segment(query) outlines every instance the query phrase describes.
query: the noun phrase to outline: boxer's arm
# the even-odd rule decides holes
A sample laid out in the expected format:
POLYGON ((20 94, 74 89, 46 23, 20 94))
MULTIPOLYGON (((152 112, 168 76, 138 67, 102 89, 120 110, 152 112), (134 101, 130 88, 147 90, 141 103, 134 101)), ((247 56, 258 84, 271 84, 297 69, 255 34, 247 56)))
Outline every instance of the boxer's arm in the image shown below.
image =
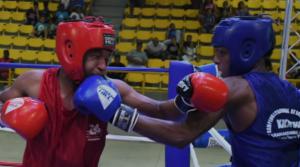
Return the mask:
POLYGON ((38 97, 39 91, 40 82, 44 71, 40 70, 33 70, 24 73, 17 77, 12 86, 7 88, 0 93, 0 101, 3 102, 4 102, 9 99, 19 97, 28 96, 36 98, 38 97))
POLYGON ((183 115, 181 114, 174 104, 173 100, 169 100, 161 101, 153 99, 143 95, 140 93, 136 91, 126 83, 120 80, 116 80, 114 79, 113 81, 117 86, 119 90, 122 97, 123 102, 128 105, 134 108, 137 108, 139 112, 152 117, 163 119, 175 119, 183 115))
POLYGON ((225 79, 225 83, 226 83, 229 89, 228 100, 225 105, 222 109, 216 112, 190 112, 185 120, 181 122, 177 122, 171 121, 152 118, 146 116, 140 115, 135 126, 133 130, 156 141, 166 144, 168 144, 179 147, 182 147, 194 141, 198 137, 205 132, 214 126, 219 120, 223 118, 224 114, 231 112, 233 108, 238 110, 234 112, 238 112, 239 108, 253 102, 253 95, 249 86, 246 81, 241 81, 241 79, 225 79))
POLYGON ((225 83, 221 80, 211 75, 204 73, 193 73, 193 74, 186 76, 183 80, 178 83, 177 90, 178 94, 174 104, 174 100, 164 101, 158 101, 145 96, 137 92, 132 88, 122 81, 115 80, 116 84, 121 93, 122 98, 124 102, 128 105, 136 108, 142 113, 149 116, 157 118, 166 119, 175 119, 182 115, 187 113, 191 111, 196 111, 196 109, 207 112, 216 111, 223 106, 227 99, 227 93, 228 91, 225 83), (188 103, 193 103, 193 105, 188 103))
MULTIPOLYGON (((18 87, 17 80, 17 78, 15 82, 11 87, 7 88, 0 93, 0 111, 2 110, 3 104, 6 101, 12 98, 17 97, 21 97, 22 94, 18 87)), ((5 125, 1 119, 1 111, 0 113, 0 127, 5 127, 5 125)))
POLYGON ((150 138, 158 142, 171 145, 178 147, 183 147, 188 144, 194 141, 195 139, 215 125, 222 117, 224 113, 222 110, 218 112, 211 113, 205 112, 192 112, 188 115, 187 119, 183 122, 177 122, 171 121, 152 118, 146 116, 140 115, 136 125, 133 130, 138 133, 142 135, 150 138))
MULTIPOLYGON (((4 90, 0 92, 0 112, 2 109, 3 103, 10 99, 16 98, 17 97, 30 96, 36 98, 37 98, 39 90, 39 86, 43 71, 41 70, 33 70, 24 73, 17 77, 12 86, 7 88, 4 90)), ((0 126, 4 126, 4 124, 1 120, 0 122, 0 126)))
POLYGON ((12 98, 19 97, 23 96, 25 93, 24 89, 23 91, 23 86, 22 86, 25 82, 24 83, 25 79, 21 76, 19 76, 12 85, 12 86, 7 88, 0 93, 0 98, 1 102, 5 102, 7 100, 12 98))

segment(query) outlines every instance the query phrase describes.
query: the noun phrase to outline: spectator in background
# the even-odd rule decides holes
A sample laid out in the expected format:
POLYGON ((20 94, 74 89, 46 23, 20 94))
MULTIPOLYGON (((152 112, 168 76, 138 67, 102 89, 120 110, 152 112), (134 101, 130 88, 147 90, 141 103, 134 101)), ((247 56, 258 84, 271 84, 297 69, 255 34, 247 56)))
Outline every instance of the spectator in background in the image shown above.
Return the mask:
POLYGON ((34 1, 33 6, 34 7, 26 11, 26 19, 25 24, 28 25, 32 25, 34 26, 37 22, 39 18, 39 13, 38 2, 36 1, 34 1))
POLYGON ((48 24, 46 23, 46 19, 44 15, 41 15, 39 20, 36 24, 34 28, 34 36, 38 37, 47 38, 48 34, 48 32, 47 27, 48 29, 48 24))
MULTIPOLYGON (((300 65, 296 63, 300 62, 299 61, 297 57, 297 56, 296 52, 292 51, 289 55, 288 59, 287 60, 287 65, 286 70, 290 72, 287 72, 286 74, 286 78, 289 79, 300 79, 300 65)), ((298 82, 293 83, 295 84, 298 89, 300 88, 300 83, 298 82)), ((277 70, 279 74, 279 66, 277 70)))
MULTIPOLYGON (((50 0, 44 0, 43 1, 44 9, 49 11, 48 8, 49 10, 48 5, 50 0)), ((52 1, 54 0, 51 0, 52 1)))
POLYGON ((280 25, 281 24, 281 20, 278 16, 274 21, 274 22, 276 25, 280 25))
POLYGON ((299 79, 300 77, 300 67, 297 63, 297 66, 296 64, 299 60, 298 61, 296 52, 292 51, 289 55, 289 58, 287 60, 287 69, 285 70, 290 71, 286 74, 286 78, 291 79, 299 79))
POLYGON ((191 35, 187 35, 186 40, 183 44, 183 54, 182 58, 183 60, 191 63, 192 61, 196 59, 196 49, 195 45, 192 41, 192 37, 191 35))
POLYGON ((129 13, 132 17, 134 14, 134 7, 142 7, 144 4, 144 0, 129 0, 129 5, 130 11, 129 12, 131 13, 129 13))
POLYGON ((128 67, 146 67, 148 62, 148 58, 145 52, 142 50, 143 44, 141 41, 137 41, 136 44, 136 49, 133 50, 128 53, 127 57, 128 63, 128 67))
POLYGON ((51 18, 50 13, 48 6, 49 0, 44 0, 44 2, 43 0, 44 10, 40 12, 40 16, 41 15, 45 16, 46 22, 47 24, 51 18))
POLYGON ((174 37, 176 37, 176 28, 174 23, 171 23, 169 26, 169 27, 166 32, 166 39, 169 40, 173 38, 174 37))
MULTIPOLYGON (((120 59, 121 61, 120 57, 121 58, 120 54, 116 51, 113 54, 114 60, 113 62, 109 64, 109 66, 118 67, 124 67, 126 66, 122 63, 121 63, 120 59)), ((116 79, 124 80, 126 76, 126 73, 110 72, 108 73, 108 77, 116 79)))
POLYGON ((69 18, 73 20, 80 20, 84 18, 84 14, 81 7, 79 6, 77 6, 72 9, 70 10, 72 10, 70 14, 69 18))
MULTIPOLYGON (((300 79, 300 66, 298 66, 294 68, 291 72, 292 79, 300 79)), ((299 85, 297 84, 298 89, 299 87, 299 85)))
POLYGON ((180 57, 180 46, 176 39, 176 37, 172 37, 171 40, 166 43, 167 48, 166 51, 166 58, 169 59, 178 60, 182 59, 180 57))
POLYGON ((55 17, 53 17, 49 19, 49 21, 47 29, 48 37, 51 38, 55 38, 56 34, 56 30, 57 26, 55 23, 56 23, 56 21, 55 17))
POLYGON ((203 6, 202 4, 202 9, 200 10, 205 11, 207 11, 205 10, 211 9, 213 13, 216 12, 217 8, 217 7, 213 2, 213 0, 205 0, 203 6))
POLYGON ((194 9, 202 9, 202 6, 204 2, 204 0, 191 0, 191 7, 194 9))
POLYGON ((166 47, 164 43, 160 42, 159 42, 158 38, 154 37, 156 38, 153 38, 148 42, 146 47, 145 49, 146 55, 147 53, 148 58, 160 58, 160 59, 164 60, 165 56, 164 57, 165 53, 166 47))
POLYGON ((67 20, 69 17, 69 13, 64 9, 64 5, 63 4, 59 4, 58 6, 58 10, 57 10, 55 15, 56 17, 57 24, 62 21, 67 20))
MULTIPOLYGON (((12 63, 13 61, 14 60, 10 58, 9 50, 3 50, 3 58, 0 58, 0 62, 12 63)), ((5 81, 8 80, 9 76, 9 69, 7 69, 1 68, 0 71, 0 79, 1 81, 5 81)), ((1 85, 0 83, 1 88, 3 87, 2 83, 1 85)))
POLYGON ((182 37, 183 33, 182 32, 180 29, 177 29, 174 23, 171 23, 169 26, 168 30, 167 28, 166 37, 166 41, 164 42, 168 42, 166 43, 170 42, 173 37, 175 37, 178 44, 179 42, 180 44, 182 37))
POLYGON ((201 25, 203 25, 202 31, 205 33, 212 33, 212 30, 216 23, 216 17, 214 13, 213 14, 213 9, 211 8, 207 8, 203 13, 203 14, 198 17, 200 17, 199 20, 201 25))
POLYGON ((84 7, 84 0, 70 0, 69 5, 69 9, 72 8, 70 9, 74 8, 79 7, 83 9, 84 7))
POLYGON ((241 1, 238 3, 238 7, 236 11, 236 15, 239 16, 249 16, 250 14, 249 13, 249 9, 248 8, 243 1, 241 1))
POLYGON ((71 0, 60 0, 60 4, 63 5, 64 10, 68 10, 69 9, 70 1, 71 0))
POLYGON ((219 11, 220 11, 220 20, 223 19, 230 17, 234 14, 233 13, 232 7, 227 0, 225 1, 224 1, 222 6, 219 11))

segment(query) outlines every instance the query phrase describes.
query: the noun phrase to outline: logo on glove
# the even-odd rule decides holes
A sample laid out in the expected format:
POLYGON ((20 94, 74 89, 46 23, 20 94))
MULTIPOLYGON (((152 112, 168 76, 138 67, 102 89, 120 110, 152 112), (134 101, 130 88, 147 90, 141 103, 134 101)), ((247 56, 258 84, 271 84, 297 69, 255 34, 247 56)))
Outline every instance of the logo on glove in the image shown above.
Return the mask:
POLYGON ((100 103, 101 102, 103 109, 108 109, 106 108, 110 105, 117 95, 117 92, 112 88, 107 85, 99 85, 97 88, 97 92, 100 103))
POLYGON ((188 91, 189 90, 189 86, 183 81, 180 81, 177 86, 181 88, 183 91, 184 92, 188 91))
POLYGON ((5 114, 7 114, 12 111, 21 107, 24 105, 24 99, 22 98, 16 98, 12 100, 11 100, 6 110, 5 114))

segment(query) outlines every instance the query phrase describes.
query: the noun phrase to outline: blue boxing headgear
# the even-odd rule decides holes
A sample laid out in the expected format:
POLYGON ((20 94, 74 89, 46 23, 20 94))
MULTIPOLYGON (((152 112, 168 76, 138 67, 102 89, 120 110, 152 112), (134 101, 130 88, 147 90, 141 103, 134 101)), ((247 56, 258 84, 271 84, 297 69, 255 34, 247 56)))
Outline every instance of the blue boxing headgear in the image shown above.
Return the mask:
POLYGON ((213 35, 212 44, 215 47, 222 47, 226 48, 229 52, 230 56, 230 75, 240 75, 249 72, 260 59, 273 49, 275 41, 275 35, 272 26, 272 21, 270 18, 249 16, 243 17, 233 17, 226 19, 222 20, 215 28, 213 35))

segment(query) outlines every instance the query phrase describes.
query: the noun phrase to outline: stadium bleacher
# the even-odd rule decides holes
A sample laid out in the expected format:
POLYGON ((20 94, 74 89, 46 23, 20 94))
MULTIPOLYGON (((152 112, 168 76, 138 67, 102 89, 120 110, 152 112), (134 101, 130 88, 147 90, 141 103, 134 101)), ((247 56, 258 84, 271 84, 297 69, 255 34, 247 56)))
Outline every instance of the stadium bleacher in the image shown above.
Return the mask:
MULTIPOLYGON (((197 53, 198 61, 193 61, 193 65, 201 65, 212 62, 213 50, 210 45, 212 36, 210 33, 202 33, 200 30, 202 26, 199 22, 199 10, 188 7, 192 4, 190 0, 145 0, 145 5, 142 7, 135 7, 131 16, 129 7, 124 8, 124 17, 122 21, 121 29, 118 33, 118 42, 115 48, 121 53, 121 62, 127 65, 126 54, 135 48, 136 40, 148 41, 152 38, 156 37, 161 41, 166 40, 166 31, 170 23, 174 23, 176 27, 184 32, 184 38, 188 35, 192 35, 192 39, 197 45, 197 53)), ((48 38, 45 39, 32 37, 33 27, 30 25, 24 25, 26 11, 33 7, 33 2, 24 0, 0 0, 0 52, 4 49, 9 49, 11 57, 20 63, 25 62, 49 64, 54 64, 59 63, 55 54, 55 40, 48 38)), ((245 1, 251 14, 258 14, 267 13, 274 19, 280 19, 280 24, 274 24, 274 29, 276 33, 276 48, 272 56, 272 61, 275 67, 279 64, 282 39, 284 12, 286 5, 286 0, 253 0, 249 1, 245 1)), ((163 68, 167 68, 169 60, 159 62, 150 59, 147 67, 163 68)), ((299 47, 298 38, 296 34, 291 36, 289 45, 296 45, 295 52, 300 54, 299 47)), ((162 88, 167 81, 161 74, 157 74, 160 82, 159 84, 150 83, 150 85, 159 85, 158 88, 162 88)), ((58 2, 54 1, 49 1, 49 11, 53 13, 57 10, 58 2)), ((299 23, 300 17, 299 15, 292 24, 292 28, 296 30, 300 29, 299 23)), ((228 0, 231 6, 236 9, 240 0, 228 0)), ((293 9, 295 13, 300 10, 300 1, 295 1, 293 9)), ((216 7, 222 7, 225 0, 215 0, 216 7)), ((142 80, 135 79, 134 82, 144 82, 140 85, 144 85, 147 77, 143 75, 142 80)), ((42 2, 40 2, 39 10, 43 10, 42 2)), ((127 75, 127 81, 131 81, 131 76, 127 75)), ((278 72, 276 69, 274 72, 278 72)))
MULTIPOLYGON (((193 42, 197 43, 197 54, 200 61, 193 61, 193 65, 202 65, 206 63, 212 63, 211 59, 213 55, 213 50, 210 46, 212 34, 208 33, 202 33, 199 29, 203 26, 198 22, 199 14, 199 10, 186 7, 192 3, 188 0, 184 1, 168 0, 146 0, 146 5, 143 7, 136 7, 133 11, 133 15, 129 14, 129 8, 124 9, 124 18, 122 22, 122 28, 119 34, 120 39, 117 48, 121 48, 122 55, 125 56, 127 52, 134 48, 135 40, 140 39, 136 35, 141 33, 145 35, 142 40, 147 41, 151 37, 156 37, 161 41, 166 40, 165 33, 171 22, 175 24, 176 28, 183 30, 185 38, 188 35, 192 35, 193 42), (128 31, 133 30, 135 31, 128 31)), ((276 33, 276 48, 271 58, 275 73, 279 72, 278 70, 281 53, 283 22, 285 14, 286 0, 252 0, 250 1, 245 1, 249 9, 250 14, 254 15, 261 14, 267 14, 275 20, 280 20, 279 24, 274 24, 274 29, 276 33)), ((299 37, 294 34, 290 36, 289 46, 294 46, 294 52, 299 53, 299 37)), ((300 30, 299 21, 299 15, 296 20, 292 24, 292 29, 296 30, 300 30)), ((227 0, 235 10, 238 6, 240 0, 227 0)), ((300 5, 299 1, 295 1, 293 10, 293 14, 300 10, 300 5)), ((214 3, 221 8, 225 0, 214 0, 214 3)), ((149 63, 148 66, 154 68, 153 63, 149 63)))

